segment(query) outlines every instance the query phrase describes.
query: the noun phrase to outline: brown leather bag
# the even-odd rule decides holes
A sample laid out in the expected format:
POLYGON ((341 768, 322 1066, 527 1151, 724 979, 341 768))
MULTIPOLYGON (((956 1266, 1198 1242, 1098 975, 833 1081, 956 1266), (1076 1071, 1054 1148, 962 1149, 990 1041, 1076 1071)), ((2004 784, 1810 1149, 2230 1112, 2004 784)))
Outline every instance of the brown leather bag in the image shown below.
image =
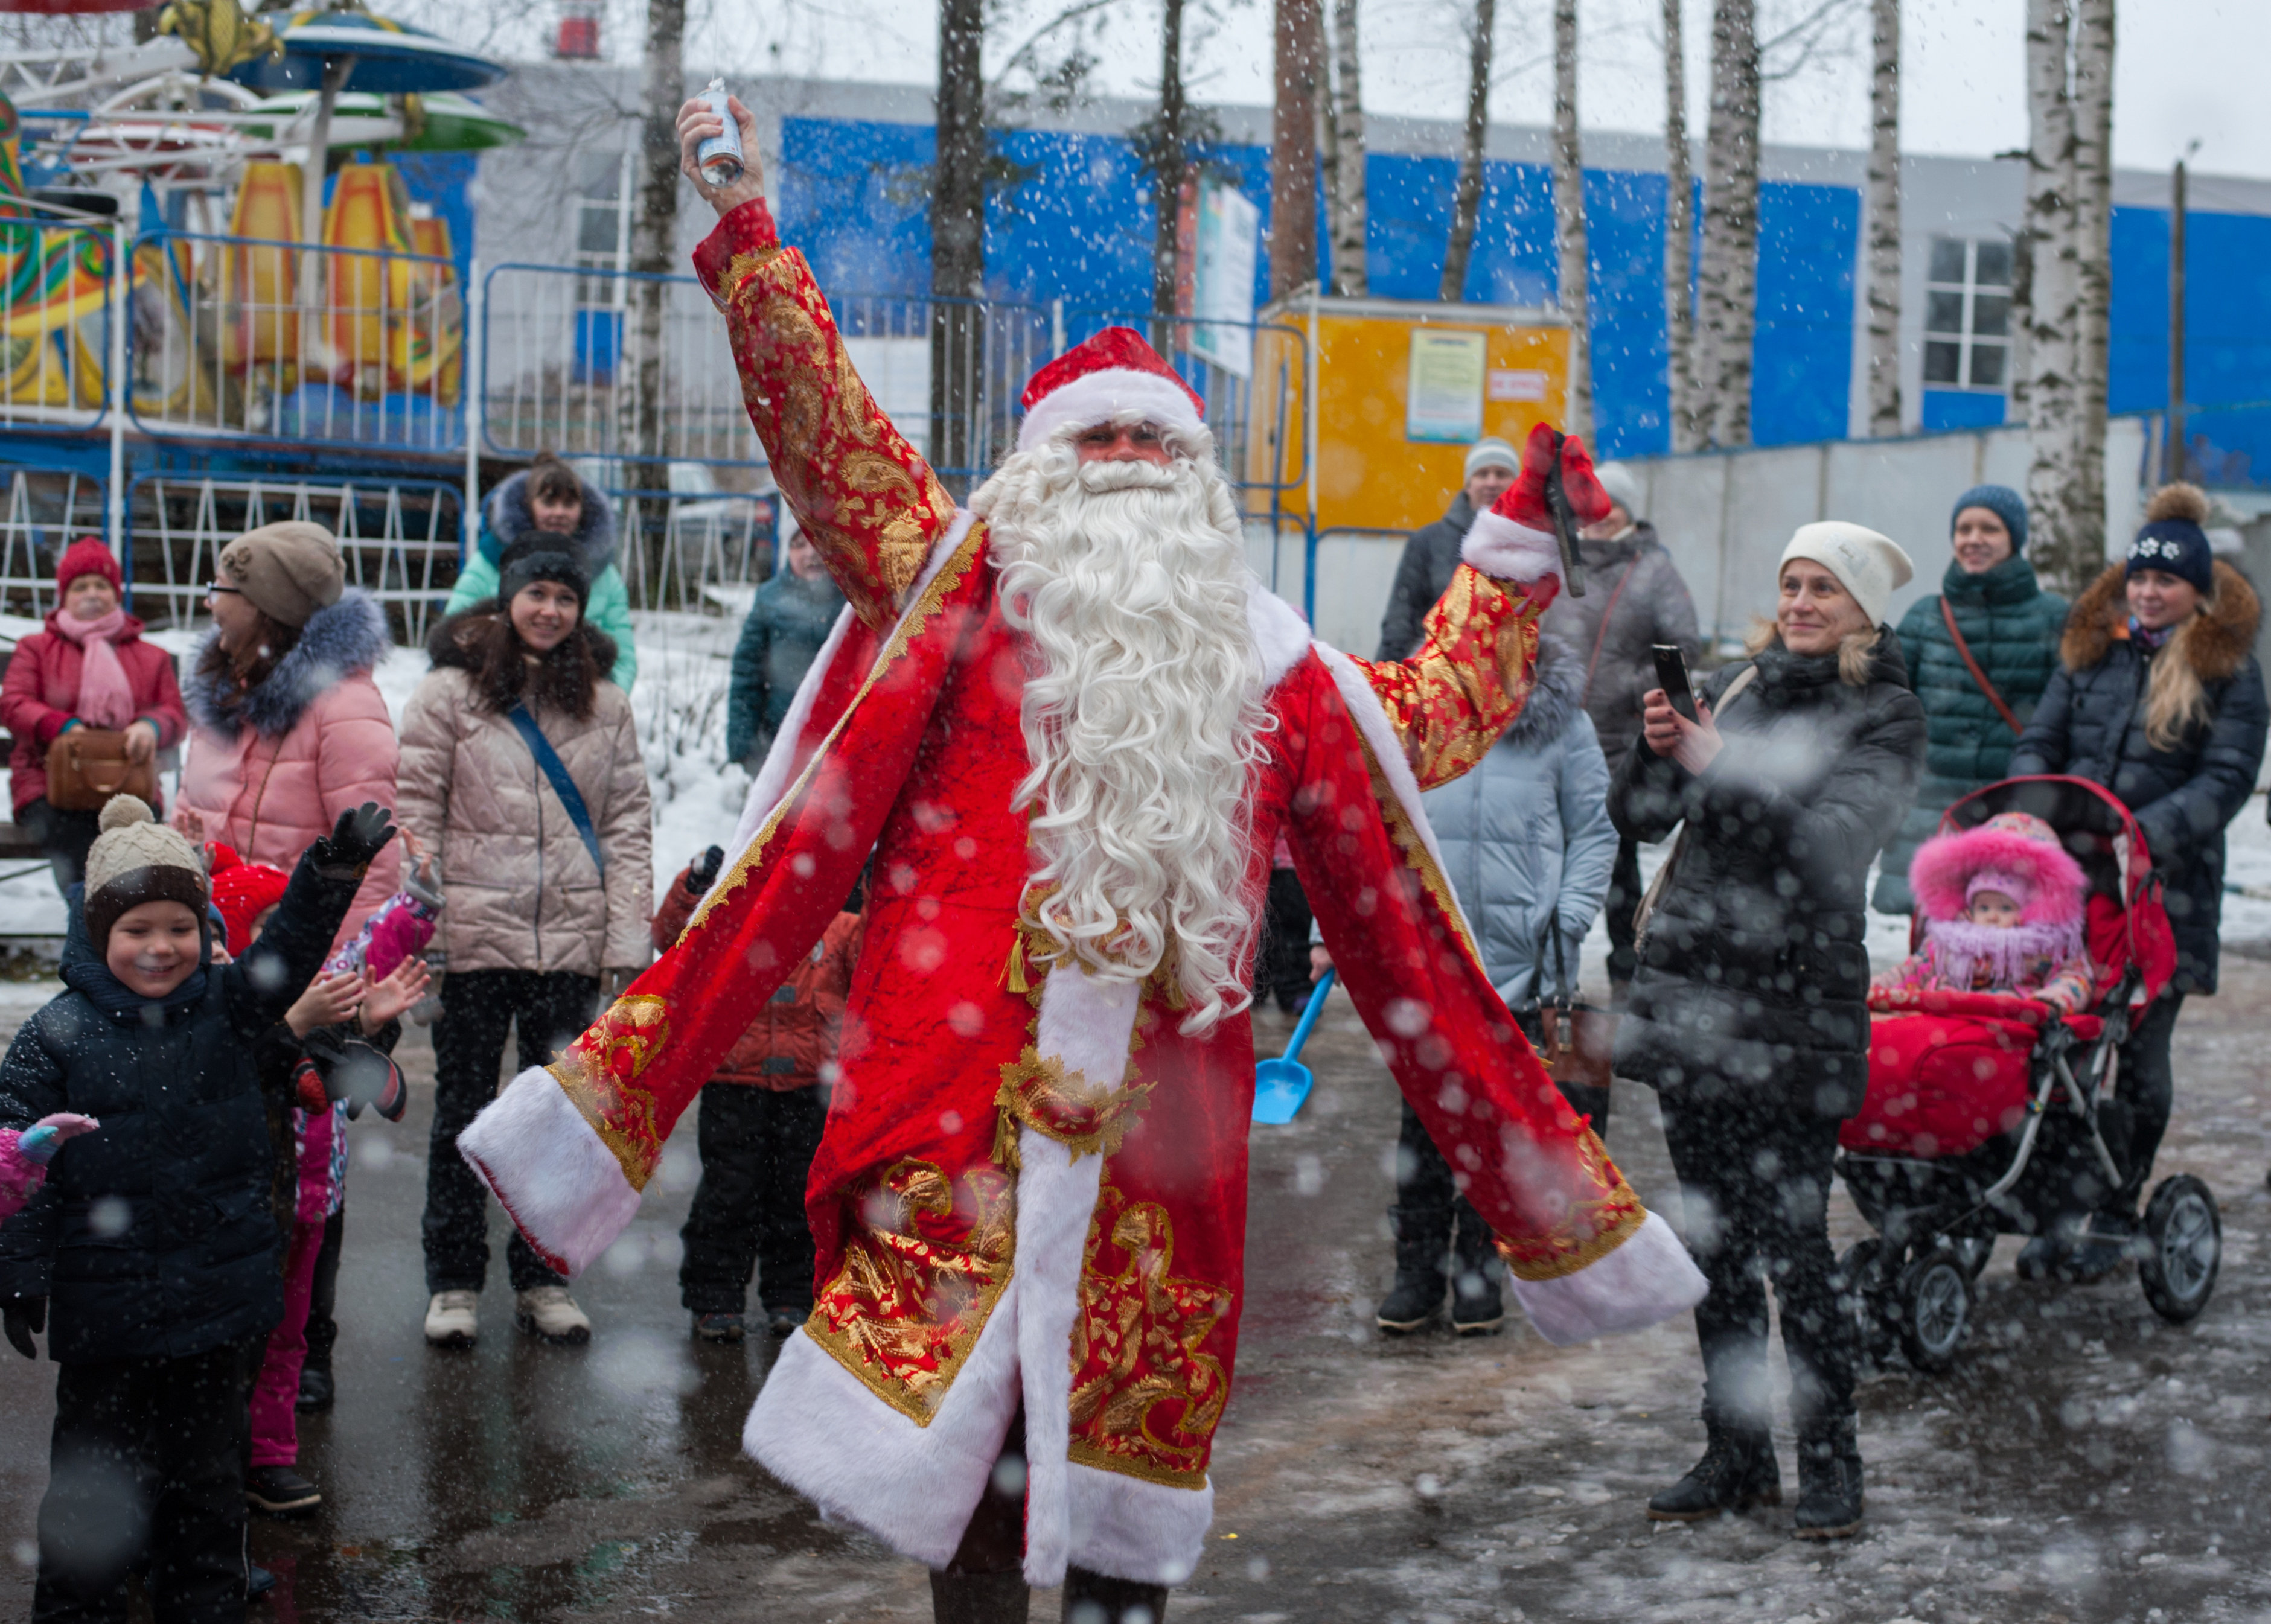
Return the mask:
POLYGON ((155 807, 157 783, 155 758, 137 763, 128 760, 124 732, 79 726, 59 735, 49 746, 47 760, 47 800, 56 811, 98 812, 113 796, 132 794, 155 807))

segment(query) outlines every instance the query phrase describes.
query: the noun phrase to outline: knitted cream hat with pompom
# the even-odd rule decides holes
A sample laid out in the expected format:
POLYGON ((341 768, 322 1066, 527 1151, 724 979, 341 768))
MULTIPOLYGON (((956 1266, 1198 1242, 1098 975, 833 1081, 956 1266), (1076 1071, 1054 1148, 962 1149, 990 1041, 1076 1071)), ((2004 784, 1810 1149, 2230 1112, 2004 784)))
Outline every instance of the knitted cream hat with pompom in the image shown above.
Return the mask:
POLYGON ((153 901, 178 901, 202 916, 209 901, 209 879, 197 850, 182 834, 157 822, 150 807, 136 797, 118 794, 105 804, 99 819, 100 834, 91 846, 86 864, 83 913, 90 943, 99 954, 106 951, 108 934, 118 918, 133 907, 153 901))

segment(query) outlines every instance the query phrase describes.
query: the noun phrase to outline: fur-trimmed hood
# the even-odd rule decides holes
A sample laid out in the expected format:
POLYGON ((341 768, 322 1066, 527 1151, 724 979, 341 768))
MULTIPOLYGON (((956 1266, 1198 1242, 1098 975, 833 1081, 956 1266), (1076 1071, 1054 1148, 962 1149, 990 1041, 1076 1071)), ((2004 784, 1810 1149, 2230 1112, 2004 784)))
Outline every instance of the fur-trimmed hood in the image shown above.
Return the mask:
MULTIPOLYGON (((529 494, 530 472, 524 471, 509 478, 490 494, 486 509, 487 526, 480 545, 492 563, 499 562, 505 549, 537 531, 529 494)), ((577 530, 562 543, 573 555, 587 582, 593 582, 615 560, 616 537, 613 509, 604 495, 586 482, 582 482, 582 514, 577 530)))
POLYGON ((249 723, 262 738, 277 738, 291 730, 313 699, 344 678, 372 671, 392 644, 384 612, 377 602, 361 590, 350 588, 334 604, 317 611, 305 624, 298 641, 233 713, 222 704, 226 679, 203 672, 204 658, 216 634, 209 634, 190 662, 182 693, 190 717, 196 726, 233 741, 242 724, 249 723))
MULTIPOLYGON (((2203 683, 2223 682, 2235 674, 2252 652, 2262 609, 2257 594, 2239 571, 2220 559, 2214 564, 2215 593, 2194 616, 2180 627, 2163 651, 2185 662, 2203 683)), ((2060 661, 2069 672, 2083 671, 2103 660, 2116 641, 2125 637, 2128 616, 2125 593, 2126 565, 2118 563, 2109 566, 2081 596, 2069 616, 2059 648, 2060 661)))
POLYGON ((2022 908, 2021 923, 2077 926, 2082 919, 2085 878, 2079 865, 2048 825, 2029 814, 2007 812, 1971 829, 1935 836, 1918 848, 1910 868, 1910 882, 1919 908, 1932 921, 1953 921, 1963 917, 1967 908, 1966 890, 1974 877, 1984 873, 2010 876, 2026 883, 2031 890, 2022 908))

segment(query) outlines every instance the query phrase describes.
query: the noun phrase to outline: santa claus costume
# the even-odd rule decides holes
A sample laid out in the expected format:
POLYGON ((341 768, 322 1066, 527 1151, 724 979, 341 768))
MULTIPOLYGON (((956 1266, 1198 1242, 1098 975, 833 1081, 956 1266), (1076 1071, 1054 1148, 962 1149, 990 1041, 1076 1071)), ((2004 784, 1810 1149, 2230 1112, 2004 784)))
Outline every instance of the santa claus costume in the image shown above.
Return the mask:
MULTIPOLYGON (((847 998, 837 1087, 806 1203, 816 1245, 815 1308, 782 1351, 746 1426, 748 1452, 823 1508, 933 1568, 942 1616, 1024 1616, 1024 1584, 1067 1586, 1114 1617, 1153 1616, 1196 1563, 1211 1515, 1209 1453, 1231 1386, 1239 1325, 1254 1053, 1244 987, 1274 843, 1283 833, 1345 984, 1392 1072, 1499 1239, 1516 1296, 1544 1335, 1565 1342, 1644 1325, 1694 1304, 1704 1285, 1668 1226, 1642 1209, 1590 1129, 1572 1114, 1485 978, 1419 812, 1419 791, 1475 764, 1523 701, 1558 556, 1543 509, 1549 435, 1500 511, 1481 519, 1411 660, 1369 664, 1328 648, 1246 567, 1238 513, 1195 396, 1134 331, 1112 329, 1046 365, 1029 384, 1017 450, 961 509, 862 386, 803 256, 779 244, 765 205, 704 190, 724 213, 695 263, 726 319, 749 411, 783 494, 849 600, 754 782, 732 861, 680 939, 555 1065, 519 1075, 459 1142, 533 1246, 570 1272, 592 1262, 630 1220, 672 1127, 760 1005, 818 938, 873 853, 867 933, 847 998), (1083 461, 1076 439, 1096 428, 1159 439, 1158 461, 1083 461), (1023 1495, 1003 1519, 981 1506, 1009 1442, 1023 1457, 1023 1495)), ((1574 443, 1561 477, 1582 505, 1598 493, 1574 443)))

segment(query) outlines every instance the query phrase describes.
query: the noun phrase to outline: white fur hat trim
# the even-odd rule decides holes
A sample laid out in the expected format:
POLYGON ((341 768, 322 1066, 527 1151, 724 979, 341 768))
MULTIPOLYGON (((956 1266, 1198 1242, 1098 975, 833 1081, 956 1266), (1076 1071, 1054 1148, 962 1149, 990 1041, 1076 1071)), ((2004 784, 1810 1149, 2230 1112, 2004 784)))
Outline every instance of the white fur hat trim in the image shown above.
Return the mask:
POLYGON ((1179 385, 1154 374, 1114 367, 1086 374, 1052 390, 1028 411, 1020 427, 1017 444, 1020 451, 1032 449, 1065 430, 1078 431, 1109 420, 1123 411, 1136 411, 1165 429, 1191 433, 1203 426, 1190 396, 1179 385))

